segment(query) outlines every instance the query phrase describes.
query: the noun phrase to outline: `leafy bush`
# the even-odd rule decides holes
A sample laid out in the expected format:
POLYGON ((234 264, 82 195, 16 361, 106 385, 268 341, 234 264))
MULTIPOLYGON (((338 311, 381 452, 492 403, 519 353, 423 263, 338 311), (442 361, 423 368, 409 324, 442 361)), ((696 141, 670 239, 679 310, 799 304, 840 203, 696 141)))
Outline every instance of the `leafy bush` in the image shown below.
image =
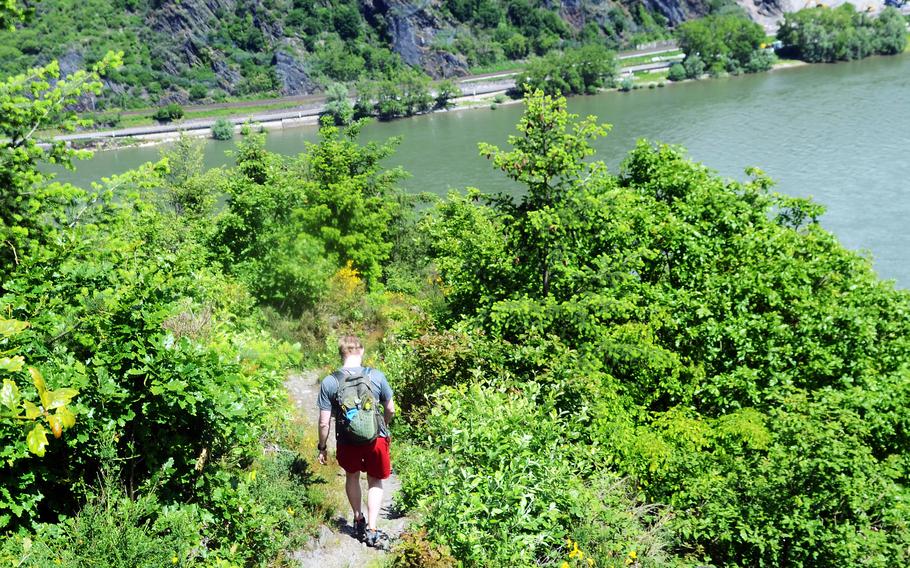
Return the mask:
POLYGON ((678 62, 671 64, 668 73, 668 79, 675 82, 685 80, 687 76, 686 70, 682 64, 678 62))
MULTIPOLYGON (((451 197, 426 224, 427 240, 450 311, 439 314, 440 333, 458 332, 457 343, 479 353, 477 359, 447 349, 437 371, 414 383, 423 396, 412 404, 432 408, 424 426, 414 424, 416 448, 401 467, 408 503, 429 512, 426 527, 432 541, 449 543, 455 556, 468 563, 526 563, 523 550, 536 550, 535 562, 556 559, 558 540, 569 537, 587 552, 615 537, 584 539, 575 527, 615 526, 591 521, 575 511, 573 498, 597 483, 599 473, 626 478, 649 506, 664 505, 669 519, 662 526, 652 515, 628 525, 633 535, 660 525, 669 532, 674 561, 732 566, 901 565, 908 563, 907 413, 910 379, 907 374, 910 296, 877 279, 867 260, 844 249, 815 221, 824 209, 808 201, 770 193, 771 181, 755 170, 747 182, 729 181, 686 159, 677 148, 640 142, 615 177, 600 162, 590 162, 590 139, 605 132, 590 119, 577 122, 565 112, 564 101, 534 95, 507 151, 483 143, 481 153, 528 190, 519 203, 472 194, 451 197), (520 487, 520 495, 545 495, 555 506, 517 519, 509 487, 520 487), (512 542, 481 543, 483 534, 498 534, 504 525, 514 532, 512 542), (555 498, 551 477, 566 478, 555 498)), ((611 512, 633 510, 635 503, 619 498, 611 512)), ((418 357, 422 340, 410 340, 418 357)))
POLYGON ((894 7, 886 7, 878 18, 872 18, 864 13, 858 12, 852 4, 844 4, 832 9, 824 7, 810 8, 787 14, 776 36, 794 56, 810 62, 825 62, 860 59, 876 53, 887 54, 901 53, 906 45, 906 22, 894 7))
POLYGON ((426 530, 418 530, 402 534, 400 540, 395 546, 393 550, 394 555, 391 564, 392 568, 450 568, 456 566, 456 561, 450 554, 447 547, 434 544, 427 540, 426 530))
POLYGON ((225 141, 233 139, 234 133, 234 124, 230 120, 224 119, 217 119, 211 129, 211 134, 213 139, 225 141))
POLYGON ((529 61, 525 69, 516 79, 516 83, 524 93, 528 93, 540 90, 550 95, 592 94, 602 87, 611 84, 616 73, 616 61, 613 53, 600 46, 590 45, 575 49, 567 49, 562 54, 552 53, 545 57, 529 61))
POLYGON ((153 116, 157 120, 160 122, 169 122, 181 119, 184 115, 184 111, 182 107, 174 102, 165 106, 159 108, 153 116))
POLYGON ((746 65, 755 52, 759 49, 765 37, 764 29, 758 24, 752 21, 741 12, 731 14, 716 14, 685 22, 678 26, 676 33, 680 49, 689 57, 697 55, 709 69, 717 65, 719 70, 731 72, 746 65))
POLYGON ((451 80, 445 80, 436 85, 435 108, 447 108, 452 105, 451 100, 458 97, 462 96, 462 92, 456 83, 451 80))
POLYGON ((700 79, 705 72, 705 65, 702 59, 697 55, 689 55, 684 59, 683 64, 687 77, 691 79, 700 79))
POLYGON ((431 540, 447 543, 457 558, 469 565, 525 565, 554 562, 565 554, 565 540, 572 535, 585 548, 597 547, 599 565, 624 566, 628 550, 635 550, 642 566, 667 565, 659 535, 648 532, 657 517, 635 513, 635 504, 625 492, 623 484, 609 474, 590 484, 578 475, 587 466, 574 443, 572 416, 558 421, 556 410, 545 403, 534 403, 534 397, 509 396, 475 386, 453 391, 440 391, 434 398, 435 407, 421 431, 429 442, 428 447, 409 451, 398 462, 404 485, 403 502, 424 512, 421 523, 431 540))
POLYGON ((354 119, 354 108, 348 97, 348 89, 342 83, 332 83, 326 91, 326 101, 324 114, 330 117, 336 125, 347 125, 354 119))
POLYGON ((743 68, 745 72, 750 73, 763 72, 771 69, 777 60, 776 56, 771 52, 765 50, 755 51, 743 68))
POLYGON ((189 92, 190 96, 193 100, 198 100, 206 98, 208 95, 208 89, 204 84, 196 84, 192 85, 189 92))

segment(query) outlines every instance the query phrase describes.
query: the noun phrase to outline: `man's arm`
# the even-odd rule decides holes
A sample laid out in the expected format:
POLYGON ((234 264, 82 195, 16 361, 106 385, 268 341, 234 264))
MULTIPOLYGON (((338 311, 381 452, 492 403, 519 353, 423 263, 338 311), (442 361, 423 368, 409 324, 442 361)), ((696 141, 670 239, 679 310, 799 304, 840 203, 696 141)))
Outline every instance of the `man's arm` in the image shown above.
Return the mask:
POLYGON ((318 433, 319 437, 318 446, 319 452, 318 459, 321 464, 325 465, 327 452, 327 442, 330 430, 331 416, 331 410, 320 410, 319 415, 318 433))
POLYGON ((389 400, 385 401, 384 406, 384 419, 386 426, 390 426, 393 418, 395 414, 395 407, 394 400, 390 398, 389 400))

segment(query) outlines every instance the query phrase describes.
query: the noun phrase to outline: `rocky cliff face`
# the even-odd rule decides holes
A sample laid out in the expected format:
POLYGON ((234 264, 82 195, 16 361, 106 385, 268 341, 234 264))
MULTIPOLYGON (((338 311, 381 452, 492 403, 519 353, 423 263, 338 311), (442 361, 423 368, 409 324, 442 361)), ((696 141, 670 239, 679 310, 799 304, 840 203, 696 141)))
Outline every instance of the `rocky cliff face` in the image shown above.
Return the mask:
POLYGON ((671 25, 675 26, 689 19, 705 15, 709 12, 709 2, 706 0, 644 0, 641 2, 647 9, 658 13, 666 17, 671 25))
POLYGON ((404 62, 411 66, 424 69, 431 77, 438 78, 458 76, 467 74, 467 64, 463 58, 435 48, 434 43, 438 34, 451 32, 454 28, 453 23, 445 20, 441 15, 443 11, 440 0, 365 0, 362 4, 362 9, 368 20, 374 20, 378 18, 385 22, 392 50, 399 54, 404 62))

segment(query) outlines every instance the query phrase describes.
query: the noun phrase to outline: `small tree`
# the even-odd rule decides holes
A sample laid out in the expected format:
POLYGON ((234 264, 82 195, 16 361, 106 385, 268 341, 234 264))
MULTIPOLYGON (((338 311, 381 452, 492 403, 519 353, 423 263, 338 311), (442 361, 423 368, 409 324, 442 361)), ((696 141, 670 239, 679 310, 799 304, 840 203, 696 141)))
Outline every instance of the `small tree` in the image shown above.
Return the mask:
POLYGON ((518 134, 508 137, 512 150, 504 150, 487 143, 479 144, 480 154, 489 159, 510 178, 526 186, 528 190, 515 212, 516 264, 523 274, 522 280, 531 284, 531 296, 547 297, 553 284, 575 268, 575 259, 569 259, 565 252, 574 240, 567 237, 567 229, 576 222, 560 216, 564 205, 572 192, 579 189, 579 180, 590 182, 599 179, 602 172, 600 166, 587 164, 584 160, 594 153, 590 141, 606 135, 610 127, 597 124, 593 115, 581 120, 566 111, 566 98, 547 96, 541 90, 529 94, 525 113, 517 127, 518 134))
POLYGON ((686 68, 680 63, 678 62, 671 65, 668 72, 668 79, 671 81, 681 81, 687 79, 686 68))
POLYGON ((154 115, 154 118, 160 122, 165 123, 181 119, 184 115, 184 111, 182 107, 175 103, 171 103, 159 108, 154 115))
POLYGON ((705 73, 705 65, 702 59, 697 55, 690 55, 684 60, 683 65, 687 77, 693 79, 698 79, 705 73))
POLYGON ((454 81, 448 79, 439 83, 436 93, 435 102, 437 108, 448 108, 451 104, 451 99, 459 97, 463 94, 454 81))
POLYGON ((212 127, 211 132, 212 138, 224 141, 233 139, 234 134, 234 124, 230 121, 226 119, 218 119, 212 127))
POLYGON ((348 97, 348 89, 344 84, 335 82, 331 84, 326 92, 326 102, 323 114, 331 118, 336 125, 344 125, 348 124, 353 120, 355 112, 354 107, 348 97))

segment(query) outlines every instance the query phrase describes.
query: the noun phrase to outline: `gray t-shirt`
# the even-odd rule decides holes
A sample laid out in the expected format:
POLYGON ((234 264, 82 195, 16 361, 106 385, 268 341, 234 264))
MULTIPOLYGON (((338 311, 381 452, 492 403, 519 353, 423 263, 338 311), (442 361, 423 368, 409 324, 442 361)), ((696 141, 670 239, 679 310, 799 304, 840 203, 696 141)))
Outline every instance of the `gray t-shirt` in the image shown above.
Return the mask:
MULTIPOLYGON (((355 373, 364 371, 371 380, 373 395, 383 405, 393 399, 393 392, 384 374, 377 369, 366 367, 345 367, 341 370, 355 373)), ((319 410, 331 410, 336 415, 336 419, 339 414, 336 402, 336 397, 339 385, 338 381, 334 375, 328 375, 322 380, 317 402, 319 410)), ((379 436, 389 437, 389 433, 383 421, 379 436)), ((336 440, 338 435, 336 424, 336 440)))

